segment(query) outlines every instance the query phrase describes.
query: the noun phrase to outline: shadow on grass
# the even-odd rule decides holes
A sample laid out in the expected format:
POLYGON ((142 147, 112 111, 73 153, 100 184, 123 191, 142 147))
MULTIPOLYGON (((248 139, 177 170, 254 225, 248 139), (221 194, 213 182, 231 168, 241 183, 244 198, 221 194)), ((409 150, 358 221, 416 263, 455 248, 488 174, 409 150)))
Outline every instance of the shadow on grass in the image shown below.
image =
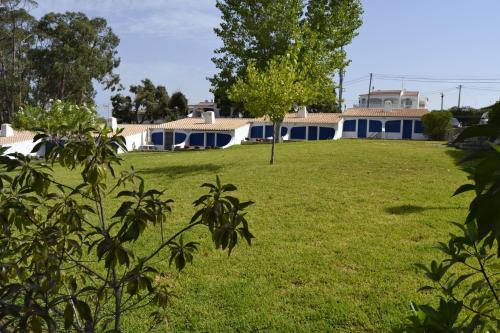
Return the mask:
POLYGON ((466 150, 453 149, 455 150, 447 150, 446 153, 449 156, 453 159, 458 168, 471 175, 474 171, 475 162, 473 161, 466 161, 464 160, 470 158, 473 154, 478 152, 464 151, 466 150))
POLYGON ((450 210, 463 209, 463 207, 428 207, 430 206, 425 207, 413 205, 399 205, 401 206, 388 207, 384 208, 385 211, 390 214, 397 215, 406 215, 410 214, 419 213, 428 210, 450 210))
POLYGON ((222 167, 218 165, 210 163, 204 163, 206 164, 184 165, 160 166, 152 168, 146 168, 138 170, 138 173, 146 175, 151 174, 161 176, 165 176, 173 178, 180 178, 197 174, 202 173, 213 173, 219 171, 222 167))

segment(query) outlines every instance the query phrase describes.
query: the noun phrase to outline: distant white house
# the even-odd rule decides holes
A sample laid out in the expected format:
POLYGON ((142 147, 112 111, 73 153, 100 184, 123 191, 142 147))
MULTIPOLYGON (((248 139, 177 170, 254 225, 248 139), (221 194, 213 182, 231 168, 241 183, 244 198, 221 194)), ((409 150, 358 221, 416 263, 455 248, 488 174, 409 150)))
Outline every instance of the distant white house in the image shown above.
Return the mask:
POLYGON ((354 106, 357 108, 383 108, 386 102, 390 101, 393 108, 412 109, 420 109, 427 108, 428 98, 421 96, 419 91, 395 90, 375 90, 368 94, 368 93, 359 95, 359 104, 354 106))
POLYGON ((193 105, 188 105, 188 113, 187 117, 192 118, 200 118, 204 112, 213 111, 216 118, 220 117, 219 108, 218 108, 216 103, 212 101, 204 100, 206 101, 193 105))

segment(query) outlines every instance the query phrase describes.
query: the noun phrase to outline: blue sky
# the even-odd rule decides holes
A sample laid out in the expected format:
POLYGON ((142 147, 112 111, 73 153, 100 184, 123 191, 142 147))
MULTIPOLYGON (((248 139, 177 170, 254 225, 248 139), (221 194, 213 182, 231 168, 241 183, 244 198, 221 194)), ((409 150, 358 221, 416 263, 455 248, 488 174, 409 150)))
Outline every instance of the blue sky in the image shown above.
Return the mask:
MULTIPOLYGON (((348 107, 357 102, 357 95, 368 90, 367 74, 375 73, 373 85, 376 89, 398 89, 403 86, 409 90, 419 90, 430 98, 430 108, 440 108, 440 91, 445 93, 445 107, 456 105, 458 96, 457 82, 441 83, 409 82, 383 80, 376 74, 413 75, 430 77, 438 79, 475 78, 499 79, 496 84, 463 83, 462 105, 481 106, 487 105, 500 98, 500 28, 497 22, 500 9, 500 0, 422 0, 418 1, 400 0, 364 0, 364 23, 359 31, 359 35, 347 49, 351 64, 347 70, 345 82, 361 78, 358 82, 346 84, 345 101, 348 107)), ((137 84, 143 78, 150 78, 157 84, 166 85, 169 92, 180 90, 186 94, 191 104, 213 97, 209 91, 210 85, 206 78, 216 71, 210 59, 220 43, 212 31, 219 22, 219 14, 212 0, 39 0, 39 6, 33 13, 38 16, 50 11, 84 11, 88 16, 103 16, 121 40, 119 51, 121 64, 117 71, 121 76, 123 85, 137 84)), ((103 105, 109 104, 109 94, 98 88, 97 102, 105 114, 103 105)))

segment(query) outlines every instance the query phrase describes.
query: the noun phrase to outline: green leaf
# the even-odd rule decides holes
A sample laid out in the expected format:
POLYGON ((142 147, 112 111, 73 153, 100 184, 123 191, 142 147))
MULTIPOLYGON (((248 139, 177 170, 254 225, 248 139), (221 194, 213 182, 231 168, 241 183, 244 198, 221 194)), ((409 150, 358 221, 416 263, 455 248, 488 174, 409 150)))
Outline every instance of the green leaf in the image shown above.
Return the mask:
POLYGON ((454 193, 453 196, 455 196, 462 193, 469 191, 471 191, 475 190, 475 185, 471 184, 463 184, 465 185, 461 185, 454 193))
POLYGON ((74 312, 73 307, 70 302, 69 300, 66 304, 64 312, 64 328, 67 330, 69 330, 74 320, 74 312))

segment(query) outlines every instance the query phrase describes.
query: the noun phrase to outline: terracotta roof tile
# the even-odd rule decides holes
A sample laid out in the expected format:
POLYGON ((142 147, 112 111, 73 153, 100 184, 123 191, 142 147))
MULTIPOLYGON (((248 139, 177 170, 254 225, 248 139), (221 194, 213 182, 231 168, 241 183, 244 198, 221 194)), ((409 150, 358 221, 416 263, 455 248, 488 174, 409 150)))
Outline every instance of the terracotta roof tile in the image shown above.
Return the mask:
POLYGON ((206 124, 202 118, 184 118, 176 121, 160 124, 153 124, 148 127, 151 128, 160 128, 176 130, 204 130, 208 131, 213 130, 225 131, 229 130, 233 130, 248 124, 252 121, 252 119, 244 118, 216 118, 213 124, 206 124))
POLYGON ((0 137, 0 145, 8 145, 20 142, 28 141, 32 141, 34 137, 36 134, 35 132, 27 131, 20 131, 14 130, 14 134, 13 136, 5 137, 0 137))
MULTIPOLYGON (((402 96, 418 96, 419 92, 417 91, 406 91, 396 90, 375 90, 370 93, 371 96, 375 96, 394 95, 400 95, 402 92, 402 96)), ((367 93, 363 94, 360 95, 362 96, 366 96, 369 94, 367 93)))
POLYGON ((382 108, 351 108, 342 114, 343 117, 387 117, 410 118, 421 117, 430 111, 426 109, 393 109, 390 111, 386 111, 382 108))
MULTIPOLYGON (((296 113, 290 113, 285 116, 283 123, 284 124, 299 123, 303 123, 307 124, 311 123, 326 124, 337 124, 341 120, 342 114, 340 113, 308 113, 306 118, 298 117, 296 113)), ((252 122, 269 122, 269 118, 265 117, 251 119, 252 122)))

